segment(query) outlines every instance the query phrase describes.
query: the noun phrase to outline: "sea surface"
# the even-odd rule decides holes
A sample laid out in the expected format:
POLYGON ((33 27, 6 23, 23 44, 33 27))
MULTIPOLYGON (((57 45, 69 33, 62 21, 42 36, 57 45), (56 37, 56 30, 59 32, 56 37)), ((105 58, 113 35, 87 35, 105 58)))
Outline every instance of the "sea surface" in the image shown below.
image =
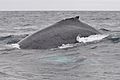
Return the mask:
POLYGON ((118 11, 5 11, 1 11, 0 14, 0 80, 120 80, 120 12, 118 11), (34 50, 14 49, 10 48, 10 44, 15 44, 22 39, 31 34, 37 31, 47 27, 61 20, 67 18, 74 17, 76 16, 80 16, 80 20, 90 25, 101 32, 102 34, 106 34, 111 36, 110 37, 106 39, 102 40, 98 42, 88 43, 82 45, 78 45, 73 47, 52 49, 44 50, 38 50, 32 49, 34 50))

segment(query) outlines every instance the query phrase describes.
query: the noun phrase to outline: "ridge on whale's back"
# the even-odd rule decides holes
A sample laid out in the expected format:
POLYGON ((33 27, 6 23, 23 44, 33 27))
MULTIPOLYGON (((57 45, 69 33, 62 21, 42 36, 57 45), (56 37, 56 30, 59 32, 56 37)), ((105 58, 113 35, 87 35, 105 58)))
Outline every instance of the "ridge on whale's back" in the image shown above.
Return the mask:
POLYGON ((21 49, 46 49, 55 48, 62 45, 63 44, 70 44, 75 43, 77 42, 76 38, 79 34, 80 37, 87 37, 91 35, 100 34, 100 32, 95 29, 87 24, 80 21, 79 20, 79 16, 77 16, 73 18, 68 18, 60 21, 46 28, 36 32, 36 33, 33 34, 27 37, 19 42, 17 43, 19 44, 21 49))
POLYGON ((65 27, 62 25, 68 25, 78 27, 82 29, 90 30, 93 31, 93 29, 96 33, 100 33, 98 31, 89 25, 80 21, 79 18, 79 16, 77 16, 73 18, 69 18, 59 21, 58 23, 54 24, 54 26, 57 25, 55 26, 59 25, 60 27, 60 24, 62 28, 62 26, 65 27))
POLYGON ((98 33, 99 33, 99 32, 89 25, 80 21, 79 18, 79 16, 76 16, 76 17, 64 19, 60 21, 55 24, 51 25, 54 27, 58 26, 59 24, 59 27, 63 27, 66 26, 68 27, 73 26, 71 27, 75 26, 73 27, 78 27, 82 29, 84 29, 98 33), (71 26, 68 26, 69 25, 71 26))

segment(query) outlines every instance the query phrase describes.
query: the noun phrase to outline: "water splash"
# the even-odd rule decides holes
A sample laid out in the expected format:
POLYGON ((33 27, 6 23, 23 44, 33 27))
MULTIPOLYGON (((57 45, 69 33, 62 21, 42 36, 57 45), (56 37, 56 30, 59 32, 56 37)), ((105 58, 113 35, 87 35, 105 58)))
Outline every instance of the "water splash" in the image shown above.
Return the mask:
POLYGON ((77 41, 80 42, 87 43, 88 42, 99 41, 109 36, 110 35, 106 35, 102 34, 104 35, 99 34, 97 35, 92 35, 88 37, 80 37, 79 34, 76 38, 77 41))
POLYGON ((18 44, 12 44, 8 46, 12 48, 20 49, 20 45, 18 44))
POLYGON ((74 44, 62 44, 62 46, 58 46, 59 49, 69 48, 74 47, 74 44))
MULTIPOLYGON (((76 40, 80 43, 85 43, 90 42, 99 41, 109 36, 110 35, 104 35, 106 34, 103 35, 100 34, 96 35, 92 35, 88 37, 80 37, 79 34, 76 38, 76 40)), ((57 47, 60 49, 63 49, 70 48, 78 45, 76 44, 62 44, 62 45, 57 47)))

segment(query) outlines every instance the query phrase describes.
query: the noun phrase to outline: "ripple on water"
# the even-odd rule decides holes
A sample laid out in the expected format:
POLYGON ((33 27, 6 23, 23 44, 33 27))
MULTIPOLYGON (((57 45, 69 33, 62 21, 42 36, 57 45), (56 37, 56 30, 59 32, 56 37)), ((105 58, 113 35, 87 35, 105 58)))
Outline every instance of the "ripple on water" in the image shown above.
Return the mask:
POLYGON ((63 56, 60 55, 58 56, 54 56, 43 58, 42 60, 49 62, 55 63, 53 62, 57 63, 55 62, 60 63, 72 63, 81 62, 85 60, 87 58, 83 57, 75 56, 71 55, 73 56, 67 55, 61 55, 63 56))

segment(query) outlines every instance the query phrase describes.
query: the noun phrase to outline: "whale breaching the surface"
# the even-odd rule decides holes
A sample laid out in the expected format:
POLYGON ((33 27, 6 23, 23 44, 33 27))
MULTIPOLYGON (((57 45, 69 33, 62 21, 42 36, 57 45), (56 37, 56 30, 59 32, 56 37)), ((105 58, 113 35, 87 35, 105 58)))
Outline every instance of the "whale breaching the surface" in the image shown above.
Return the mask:
POLYGON ((82 22, 79 20, 79 16, 75 16, 77 17, 69 18, 65 19, 58 22, 46 28, 36 32, 36 33, 33 34, 27 37, 19 42, 18 43, 21 49, 46 49, 57 48, 57 47, 62 45, 63 44, 72 44, 77 42, 76 38, 79 34, 80 37, 87 37, 91 35, 101 34, 101 33, 92 27, 87 24, 82 22))

